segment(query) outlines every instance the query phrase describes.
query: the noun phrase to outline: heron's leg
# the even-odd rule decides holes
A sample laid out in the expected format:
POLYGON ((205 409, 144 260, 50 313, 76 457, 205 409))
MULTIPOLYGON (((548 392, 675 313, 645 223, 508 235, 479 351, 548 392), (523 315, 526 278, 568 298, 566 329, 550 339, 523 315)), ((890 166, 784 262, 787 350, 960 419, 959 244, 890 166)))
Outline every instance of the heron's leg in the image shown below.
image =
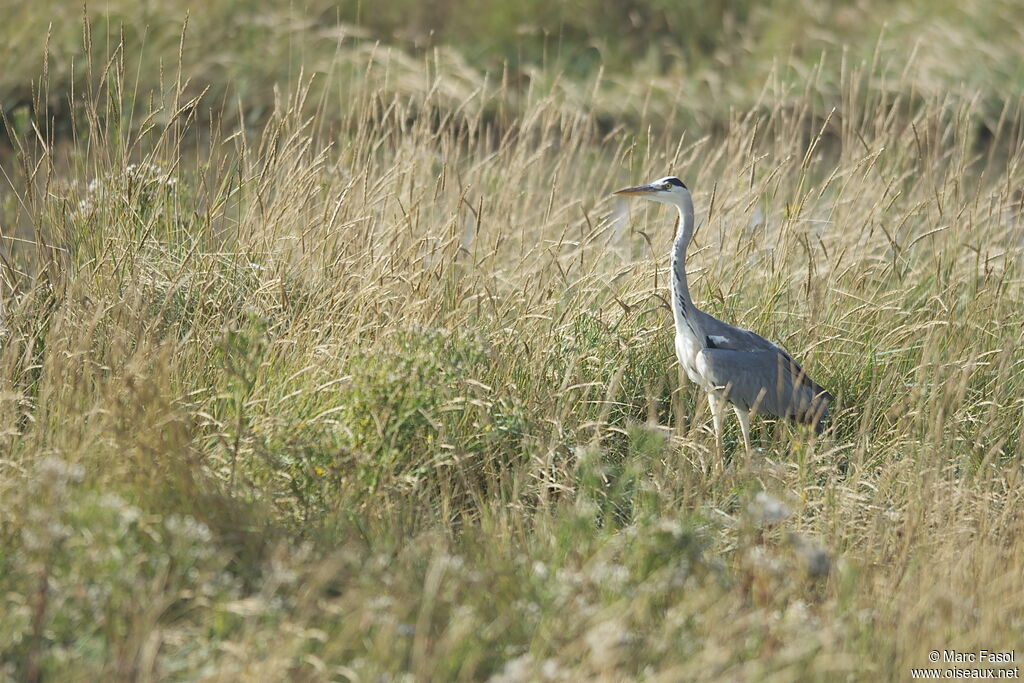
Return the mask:
POLYGON ((748 411, 744 410, 733 404, 734 413, 736 414, 740 424, 744 442, 747 452, 751 453, 750 432, 750 423, 749 419, 750 415, 748 411))
POLYGON ((707 395, 709 405, 712 415, 717 447, 720 455, 722 454, 722 447, 724 412, 723 400, 713 392, 709 392, 707 395))

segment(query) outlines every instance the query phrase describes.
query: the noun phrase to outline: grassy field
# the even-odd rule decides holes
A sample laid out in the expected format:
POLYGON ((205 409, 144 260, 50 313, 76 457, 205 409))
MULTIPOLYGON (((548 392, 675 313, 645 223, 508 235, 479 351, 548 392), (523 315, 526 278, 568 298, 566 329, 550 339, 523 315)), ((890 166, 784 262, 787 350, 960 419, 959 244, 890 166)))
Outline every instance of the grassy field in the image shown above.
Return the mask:
POLYGON ((0 673, 7 681, 172 680, 237 681, 908 680, 933 650, 1024 652, 1024 47, 1018 2, 702 3, 691 22, 669 2, 427 3, 300 3, 273 10, 254 0, 224 0, 188 17, 187 3, 110 2, 84 9, 57 2, 12 3, 0 34, 0 171, 0 673), (749 457, 731 420, 720 458, 704 400, 675 365, 666 278, 673 218, 655 205, 617 203, 609 192, 672 172, 693 188, 699 225, 689 264, 694 298, 709 312, 783 343, 838 400, 822 437, 760 419, 749 457))

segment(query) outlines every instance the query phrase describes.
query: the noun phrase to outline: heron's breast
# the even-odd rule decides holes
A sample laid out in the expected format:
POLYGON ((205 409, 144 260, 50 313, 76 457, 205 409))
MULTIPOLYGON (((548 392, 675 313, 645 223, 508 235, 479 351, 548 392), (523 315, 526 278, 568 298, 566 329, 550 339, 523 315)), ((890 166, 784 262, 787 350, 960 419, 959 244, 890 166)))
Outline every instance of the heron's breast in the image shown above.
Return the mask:
POLYGON ((696 374, 701 378, 700 382, 705 391, 712 392, 720 392, 721 388, 712 379, 712 373, 709 364, 709 359, 702 349, 697 352, 694 363, 696 374))
POLYGON ((677 334, 675 338, 675 346, 677 357, 681 366, 684 368, 689 379, 700 386, 704 387, 706 383, 698 365, 697 359, 701 348, 697 341, 684 334, 677 334))

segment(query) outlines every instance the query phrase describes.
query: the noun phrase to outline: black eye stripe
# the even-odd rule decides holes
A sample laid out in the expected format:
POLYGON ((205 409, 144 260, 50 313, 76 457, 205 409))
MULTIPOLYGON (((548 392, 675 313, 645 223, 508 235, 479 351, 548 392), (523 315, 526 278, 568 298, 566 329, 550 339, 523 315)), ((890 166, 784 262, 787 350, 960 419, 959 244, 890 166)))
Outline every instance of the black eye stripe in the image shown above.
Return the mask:
POLYGON ((668 183, 684 189, 688 189, 682 181, 675 177, 671 177, 666 180, 667 184, 668 183))

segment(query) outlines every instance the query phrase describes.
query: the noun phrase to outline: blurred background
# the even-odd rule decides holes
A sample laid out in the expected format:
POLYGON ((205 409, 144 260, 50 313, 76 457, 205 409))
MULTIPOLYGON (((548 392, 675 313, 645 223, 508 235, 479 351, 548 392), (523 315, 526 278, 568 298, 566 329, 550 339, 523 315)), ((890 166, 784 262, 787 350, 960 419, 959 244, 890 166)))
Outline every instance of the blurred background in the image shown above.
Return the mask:
POLYGON ((57 0, 4 1, 0 41, 0 107, 12 121, 43 101, 56 125, 66 116, 73 81, 91 69, 97 76, 120 43, 136 97, 170 86, 164 81, 181 71, 191 94, 207 92, 204 106, 256 124, 272 108, 275 86, 286 91, 303 77, 314 79, 313 88, 330 96, 344 95, 343 66, 365 71, 367 54, 389 62, 392 77, 379 83, 383 96, 431 87, 430 72, 460 77, 443 85, 453 104, 478 88, 508 88, 501 113, 514 116, 526 93, 583 98, 587 89, 597 88, 610 96, 589 100, 606 123, 665 125, 669 111, 682 110, 680 122, 710 130, 725 124, 731 112, 760 104, 768 109, 786 88, 766 88, 766 84, 812 86, 824 112, 838 101, 842 72, 867 68, 906 100, 931 97, 972 98, 972 114, 981 128, 996 128, 1006 102, 1016 102, 1024 82, 1021 50, 1024 4, 1015 0, 864 0, 827 2, 816 0, 593 0, 524 0, 520 2, 453 0, 370 2, 215 0, 211 2, 106 0, 85 5, 57 0))

